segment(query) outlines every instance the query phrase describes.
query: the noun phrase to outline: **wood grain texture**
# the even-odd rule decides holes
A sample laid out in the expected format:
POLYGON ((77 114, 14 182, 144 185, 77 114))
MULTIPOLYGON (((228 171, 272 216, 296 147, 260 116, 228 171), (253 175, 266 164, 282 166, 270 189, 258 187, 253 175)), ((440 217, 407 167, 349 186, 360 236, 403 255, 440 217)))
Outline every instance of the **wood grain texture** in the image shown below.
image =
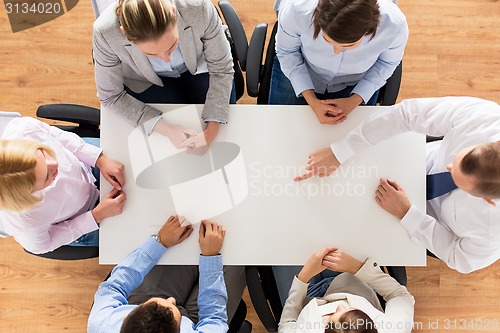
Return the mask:
MULTIPOLYGON (((410 30, 410 37, 404 57, 403 79, 399 99, 418 97, 454 95, 472 95, 500 102, 500 41, 500 2, 496 0, 400 0, 399 5, 407 17, 410 30)), ((81 0, 74 9, 53 21, 26 31, 12 34, 2 1, 0 5, 0 110, 20 112, 25 115, 33 115, 40 104, 57 102, 78 103, 98 107, 91 55, 91 42, 93 14, 89 1, 81 0)), ((62 262, 39 258, 25 253, 13 239, 0 239, 0 333, 85 332, 87 319, 93 296, 98 285, 111 270, 111 266, 99 266, 97 259, 71 262, 62 262)), ((426 268, 408 268, 409 288, 416 299, 415 321, 423 324, 413 332, 446 333, 471 332, 500 332, 500 327, 485 329, 477 326, 460 329, 460 320, 477 320, 485 325, 488 320, 500 319, 500 262, 473 274, 463 275, 452 270, 436 259, 430 259, 426 268)), ((233 4, 240 16, 249 36, 257 23, 266 22, 271 26, 276 19, 272 8, 273 0, 232 0, 233 4)), ((252 309, 250 300, 245 296, 249 310, 248 317, 257 333, 265 332, 252 309)), ((245 96, 239 103, 255 103, 255 99, 245 96)))

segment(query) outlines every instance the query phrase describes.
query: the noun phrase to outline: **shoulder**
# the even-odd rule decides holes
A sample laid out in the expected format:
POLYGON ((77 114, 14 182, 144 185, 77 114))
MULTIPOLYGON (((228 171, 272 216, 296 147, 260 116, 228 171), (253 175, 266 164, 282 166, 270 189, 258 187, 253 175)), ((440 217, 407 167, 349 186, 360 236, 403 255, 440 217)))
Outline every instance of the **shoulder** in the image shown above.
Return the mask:
POLYGON ((11 138, 12 139, 17 138, 15 139, 23 138, 27 134, 31 132, 44 129, 44 125, 49 126, 36 119, 31 117, 20 117, 11 120, 7 125, 2 136, 3 139, 7 139, 11 138))
POLYGON ((380 27, 390 29, 395 29, 400 28, 407 25, 406 21, 406 17, 396 4, 391 1, 393 0, 378 0, 379 7, 380 11, 380 27))
POLYGON ((185 17, 191 13, 203 12, 208 7, 214 5, 208 0, 175 0, 174 2, 176 7, 179 12, 183 17, 185 19, 188 17, 185 17))
POLYGON ((282 11, 284 15, 311 16, 315 9, 318 4, 318 0, 282 0, 282 3, 280 3, 280 9, 279 14, 281 15, 282 11))
POLYGON ((98 31, 105 35, 111 33, 115 33, 123 35, 120 29, 120 25, 116 13, 116 5, 111 5, 106 8, 96 20, 93 24, 94 32, 98 31))

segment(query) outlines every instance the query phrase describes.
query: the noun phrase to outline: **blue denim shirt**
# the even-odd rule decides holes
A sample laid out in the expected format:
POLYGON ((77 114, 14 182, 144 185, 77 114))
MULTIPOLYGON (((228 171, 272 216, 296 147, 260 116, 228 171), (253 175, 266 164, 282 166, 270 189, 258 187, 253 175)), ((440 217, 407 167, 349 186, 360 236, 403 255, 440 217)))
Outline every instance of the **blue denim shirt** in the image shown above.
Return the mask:
MULTIPOLYGON (((100 285, 95 295, 94 302, 88 321, 88 332, 104 333, 119 332, 121 328, 123 319, 138 306, 129 304, 127 300, 132 291, 140 285, 147 274, 154 266, 167 249, 153 238, 148 238, 141 246, 125 258, 119 265, 114 268, 110 277, 100 285)), ((199 292, 198 296, 199 320, 196 326, 189 318, 182 316, 180 325, 182 333, 194 332, 215 333, 222 333, 228 330, 226 309, 227 293, 223 275, 222 256, 218 255, 208 257, 200 256, 199 273, 199 292)))
POLYGON ((333 47, 323 39, 322 31, 315 40, 313 36, 314 30, 312 23, 312 16, 319 0, 288 0, 281 4, 278 16, 278 29, 276 37, 276 51, 283 72, 291 82, 298 98, 304 90, 313 89, 316 93, 337 92, 348 86, 356 85, 351 93, 360 95, 366 103, 375 92, 382 87, 401 61, 408 38, 408 28, 405 16, 391 0, 378 0, 380 11, 380 22, 374 37, 368 36, 363 37, 360 45, 353 49, 344 50, 338 54, 334 54, 333 47))

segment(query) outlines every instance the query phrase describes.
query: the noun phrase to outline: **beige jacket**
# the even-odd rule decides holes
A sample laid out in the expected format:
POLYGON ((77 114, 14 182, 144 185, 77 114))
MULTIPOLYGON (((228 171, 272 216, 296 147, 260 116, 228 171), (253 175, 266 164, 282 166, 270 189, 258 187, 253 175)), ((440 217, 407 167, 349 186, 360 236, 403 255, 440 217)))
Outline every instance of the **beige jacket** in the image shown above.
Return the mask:
POLYGON ((302 282, 295 277, 283 310, 278 329, 278 333, 324 333, 324 326, 319 309, 320 305, 339 300, 347 300, 351 308, 361 309, 372 319, 379 333, 408 333, 412 331, 414 311, 414 298, 406 289, 390 276, 382 272, 378 264, 369 258, 362 267, 355 275, 344 273, 335 278, 322 298, 310 298, 306 297, 307 288, 308 284, 302 282), (385 313, 383 312, 374 290, 382 296, 386 301, 385 313))

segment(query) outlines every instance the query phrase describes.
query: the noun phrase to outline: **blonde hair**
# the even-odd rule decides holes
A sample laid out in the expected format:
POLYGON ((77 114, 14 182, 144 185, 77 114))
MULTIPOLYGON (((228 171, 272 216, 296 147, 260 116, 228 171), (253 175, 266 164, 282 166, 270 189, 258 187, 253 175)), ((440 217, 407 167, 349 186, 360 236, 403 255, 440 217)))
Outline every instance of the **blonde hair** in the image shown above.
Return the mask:
POLYGON ((22 140, 0 140, 0 209, 16 211, 23 211, 27 210, 42 200, 43 198, 33 194, 34 186, 36 178, 34 170, 37 162, 36 155, 37 150, 42 149, 50 155, 55 158, 55 154, 51 148, 47 146, 34 141, 22 140))
POLYGON ((141 41, 150 41, 158 40, 170 27, 176 23, 176 16, 173 3, 169 0, 120 0, 116 9, 116 13, 127 39, 132 42, 141 41))

